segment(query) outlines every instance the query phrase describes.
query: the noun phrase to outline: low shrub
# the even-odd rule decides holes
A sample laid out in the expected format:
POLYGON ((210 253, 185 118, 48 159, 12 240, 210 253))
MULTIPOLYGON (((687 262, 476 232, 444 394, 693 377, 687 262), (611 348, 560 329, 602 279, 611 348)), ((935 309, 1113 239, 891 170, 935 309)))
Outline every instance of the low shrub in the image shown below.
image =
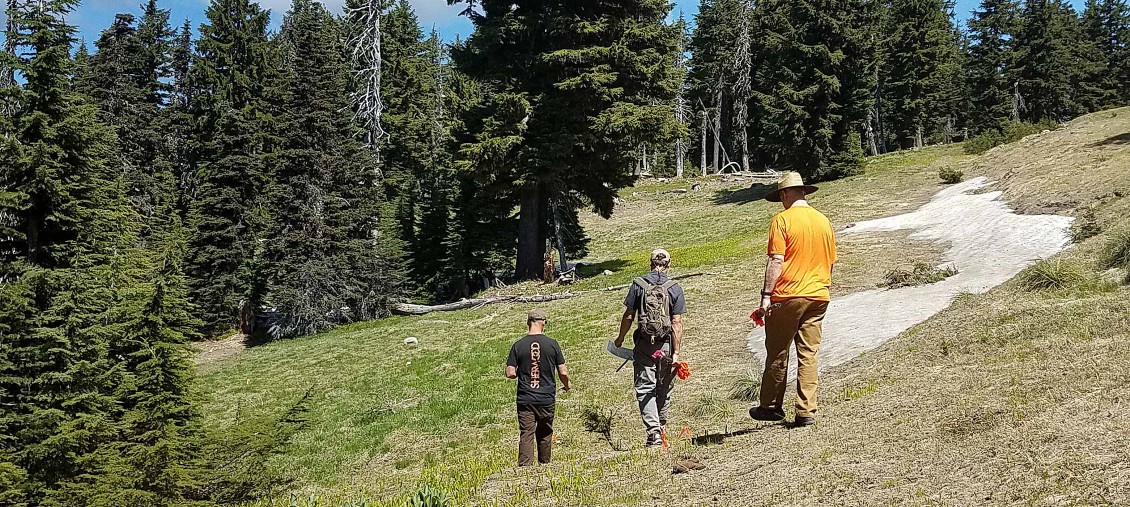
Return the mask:
POLYGON ((442 491, 428 486, 419 490, 409 499, 409 507, 449 507, 451 502, 447 495, 442 491))
POLYGON ((1023 271, 1018 279, 1021 286, 1026 290, 1033 291, 1068 288, 1084 281, 1085 277, 1083 270, 1076 264, 1061 259, 1045 260, 1040 261, 1023 271))
POLYGON ((1088 209, 1077 218, 1072 225, 1070 234, 1073 242, 1078 243, 1095 236, 1099 234, 1102 230, 1097 221, 1093 210, 1088 209))
POLYGON ((1002 128, 989 130, 974 137, 965 142, 963 149, 966 154, 979 154, 984 153, 997 146, 1017 141, 1029 135, 1039 133, 1045 130, 1055 130, 1059 125, 1052 121, 1045 121, 1038 123, 1027 123, 1023 122, 1017 123, 1012 122, 1005 124, 1002 128))
POLYGON ((950 184, 955 184, 960 182, 964 179, 964 175, 961 170, 954 168, 944 168, 939 171, 939 176, 943 183, 950 184))
POLYGON ((1124 228, 1112 233, 1107 241, 1103 258, 1103 263, 1106 268, 1130 269, 1130 228, 1124 228))
POLYGON ((958 270, 953 266, 949 266, 938 268, 925 263, 919 262, 914 265, 912 269, 908 270, 897 268, 887 271, 884 276, 885 281, 881 285, 888 288, 898 288, 902 287, 923 285, 935 283, 957 274, 958 270))
POLYGON ((761 383, 762 378, 761 374, 751 369, 736 380, 731 388, 729 395, 731 399, 746 402, 755 402, 759 400, 761 383))
POLYGON ((608 437, 611 433, 613 422, 613 415, 612 410, 602 409, 592 405, 588 405, 583 408, 581 414, 583 425, 586 431, 596 433, 608 437))
POLYGON ((692 410, 692 415, 697 418, 716 420, 724 420, 733 417, 733 410, 729 402, 723 398, 714 394, 706 394, 696 400, 692 410))

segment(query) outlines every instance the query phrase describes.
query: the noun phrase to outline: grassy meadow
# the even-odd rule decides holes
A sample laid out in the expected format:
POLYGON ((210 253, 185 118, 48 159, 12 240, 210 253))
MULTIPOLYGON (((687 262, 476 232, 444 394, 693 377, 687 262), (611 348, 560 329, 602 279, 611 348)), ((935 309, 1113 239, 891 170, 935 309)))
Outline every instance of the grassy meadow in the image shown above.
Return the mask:
MULTIPOLYGON (((200 382, 207 431, 219 440, 298 413, 290 438, 265 460, 266 472, 281 479, 257 506, 403 505, 424 488, 446 497, 452 505, 600 505, 945 504, 1109 505, 1130 502, 1130 293, 1124 285, 1130 206, 1130 107, 1083 117, 1060 129, 974 155, 965 155, 959 144, 871 157, 860 175, 825 183, 810 202, 841 228, 853 222, 912 211, 942 187, 939 171, 958 168, 967 177, 988 175, 1021 210, 1078 215, 1079 244, 986 294, 960 296, 947 310, 854 361, 825 372, 820 391, 821 414, 817 427, 793 431, 748 420, 742 391, 757 390, 748 372, 761 370, 746 350, 747 316, 757 300, 767 223, 780 206, 760 200, 769 187, 753 180, 723 181, 716 177, 667 182, 646 181, 626 191, 611 220, 588 215, 584 221, 592 240, 587 277, 569 288, 527 283, 490 291, 499 294, 591 290, 626 283, 646 269, 647 253, 659 245, 673 252, 673 274, 707 273, 684 281, 689 306, 684 354, 695 373, 676 387, 670 425, 688 432, 666 453, 645 450, 631 385, 631 369, 603 351, 604 342, 616 335, 623 291, 594 291, 543 305, 550 311, 547 332, 562 344, 576 387, 558 398, 553 465, 517 470, 513 385, 501 373, 509 345, 524 333, 524 313, 533 306, 504 304, 420 317, 397 317, 345 327, 323 334, 250 348, 230 357, 200 363, 200 382), (585 431, 583 413, 611 414, 608 435, 585 431), (671 476, 672 460, 695 456, 708 469, 671 476), (419 346, 403 345, 406 337, 417 337, 419 346)), ((833 297, 880 285, 889 269, 938 264, 945 248, 894 234, 857 234, 841 240, 833 297)))

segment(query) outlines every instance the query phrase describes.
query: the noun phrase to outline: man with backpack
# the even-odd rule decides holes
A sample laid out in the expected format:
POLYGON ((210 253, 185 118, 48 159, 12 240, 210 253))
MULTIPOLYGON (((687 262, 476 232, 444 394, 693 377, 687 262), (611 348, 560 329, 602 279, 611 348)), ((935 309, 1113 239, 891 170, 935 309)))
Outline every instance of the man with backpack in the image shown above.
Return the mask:
POLYGON ((647 434, 646 445, 651 446, 662 445, 671 392, 676 374, 675 367, 681 350, 684 326, 682 316, 686 311, 684 290, 666 275, 671 263, 671 256, 665 249, 657 249, 651 253, 651 272, 634 280, 624 302, 625 307, 618 336, 614 343, 618 347, 622 346, 626 335, 638 317, 638 326, 633 336, 634 385, 641 415, 647 434))

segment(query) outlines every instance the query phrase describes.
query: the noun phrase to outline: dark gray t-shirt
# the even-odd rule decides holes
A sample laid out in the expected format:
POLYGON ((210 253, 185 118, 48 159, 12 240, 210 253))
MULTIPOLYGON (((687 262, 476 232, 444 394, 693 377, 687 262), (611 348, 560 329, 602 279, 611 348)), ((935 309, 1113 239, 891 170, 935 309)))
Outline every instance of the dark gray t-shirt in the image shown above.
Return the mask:
POLYGON ((517 368, 517 404, 523 404, 544 406, 554 404, 556 397, 556 376, 557 366, 565 363, 565 359, 559 345, 554 339, 542 334, 528 335, 517 341, 511 348, 506 364, 517 368))
MULTIPOLYGON (((676 315, 681 315, 686 313, 685 295, 681 286, 676 284, 669 288, 670 301, 669 302, 669 312, 672 317, 676 315)), ((641 308, 644 290, 637 284, 633 282, 624 301, 625 307, 637 311, 637 316, 641 308)), ((663 284, 670 278, 665 274, 658 271, 654 271, 642 277, 648 282, 654 284, 663 284)))

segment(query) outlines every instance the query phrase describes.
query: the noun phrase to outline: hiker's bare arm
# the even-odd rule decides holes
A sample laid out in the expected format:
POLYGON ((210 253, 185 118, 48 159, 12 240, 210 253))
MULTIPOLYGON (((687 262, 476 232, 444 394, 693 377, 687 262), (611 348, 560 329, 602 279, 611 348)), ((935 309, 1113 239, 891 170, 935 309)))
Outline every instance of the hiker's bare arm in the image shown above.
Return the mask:
POLYGON ((568 369, 566 364, 559 364, 557 368, 558 375, 561 380, 562 384, 562 389, 568 392, 571 388, 571 383, 568 369))
POLYGON ((515 379, 517 376, 517 371, 515 366, 511 366, 507 365, 505 370, 505 374, 506 378, 511 379, 515 379))
POLYGON ((683 350, 682 348, 684 329, 683 317, 681 314, 672 316, 672 326, 674 334, 674 341, 675 351, 672 356, 672 360, 677 362, 680 356, 680 352, 683 350))
MULTIPOLYGON (((774 289, 781 274, 783 265, 783 255, 775 254, 768 257, 765 270, 764 283, 762 293, 771 293, 774 289)), ((760 308, 765 311, 771 303, 770 297, 762 295, 760 308)))
POLYGON ((624 341, 625 337, 631 329, 634 322, 635 314, 635 310, 630 308, 626 308, 622 316, 618 337, 615 341, 615 345, 618 347, 622 346, 624 341))

